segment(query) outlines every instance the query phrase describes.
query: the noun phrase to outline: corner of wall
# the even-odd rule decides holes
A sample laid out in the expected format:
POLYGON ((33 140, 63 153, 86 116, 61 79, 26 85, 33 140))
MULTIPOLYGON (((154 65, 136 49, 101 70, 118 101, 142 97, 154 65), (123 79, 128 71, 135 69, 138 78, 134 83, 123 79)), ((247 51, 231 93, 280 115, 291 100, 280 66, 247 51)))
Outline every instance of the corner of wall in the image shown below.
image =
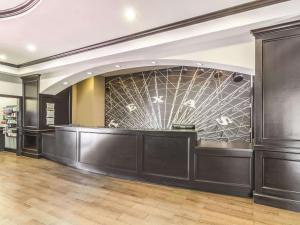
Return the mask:
POLYGON ((72 86, 72 123, 77 124, 88 126, 104 126, 105 108, 105 78, 102 76, 96 76, 87 79, 79 83, 72 86))

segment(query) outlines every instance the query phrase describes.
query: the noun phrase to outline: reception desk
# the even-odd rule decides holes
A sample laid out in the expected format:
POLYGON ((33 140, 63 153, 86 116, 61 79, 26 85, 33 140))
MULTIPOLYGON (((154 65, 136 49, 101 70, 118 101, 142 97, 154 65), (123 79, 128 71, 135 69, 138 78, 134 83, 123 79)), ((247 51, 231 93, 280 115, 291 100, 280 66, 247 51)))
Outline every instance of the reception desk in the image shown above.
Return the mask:
POLYGON ((207 143, 197 144, 197 132, 188 130, 139 130, 112 128, 96 128, 72 126, 57 126, 54 133, 48 133, 43 135, 43 156, 51 160, 80 169, 112 176, 149 181, 157 183, 170 185, 241 196, 248 196, 252 194, 252 149, 248 146, 242 146, 238 149, 222 147, 216 145, 216 149, 207 143))

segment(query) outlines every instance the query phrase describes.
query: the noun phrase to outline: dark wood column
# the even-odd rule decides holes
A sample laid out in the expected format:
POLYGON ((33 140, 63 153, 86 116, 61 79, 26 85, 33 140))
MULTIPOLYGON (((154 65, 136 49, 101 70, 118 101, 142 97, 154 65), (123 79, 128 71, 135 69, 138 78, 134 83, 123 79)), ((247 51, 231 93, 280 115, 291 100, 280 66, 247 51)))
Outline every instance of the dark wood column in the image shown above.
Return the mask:
POLYGON ((19 131, 19 154, 30 157, 36 158, 40 158, 42 151, 42 133, 54 132, 54 128, 46 124, 46 107, 47 103, 55 103, 54 125, 63 124, 69 124, 71 121, 71 89, 67 89, 56 95, 44 95, 39 93, 40 81, 40 75, 30 75, 32 76, 23 77, 23 111, 22 109, 23 118, 22 127, 19 131))
POLYGON ((255 88, 254 107, 255 129, 255 189, 254 198, 255 202, 282 208, 300 211, 300 21, 293 22, 252 31, 256 38, 256 67, 255 88))
POLYGON ((41 150, 40 145, 41 147, 40 123, 39 110, 39 89, 40 75, 33 75, 22 78, 23 82, 23 110, 22 112, 23 116, 23 120, 22 127, 20 130, 20 139, 19 137, 20 145, 20 150, 21 154, 27 156, 36 158, 40 157, 41 150))

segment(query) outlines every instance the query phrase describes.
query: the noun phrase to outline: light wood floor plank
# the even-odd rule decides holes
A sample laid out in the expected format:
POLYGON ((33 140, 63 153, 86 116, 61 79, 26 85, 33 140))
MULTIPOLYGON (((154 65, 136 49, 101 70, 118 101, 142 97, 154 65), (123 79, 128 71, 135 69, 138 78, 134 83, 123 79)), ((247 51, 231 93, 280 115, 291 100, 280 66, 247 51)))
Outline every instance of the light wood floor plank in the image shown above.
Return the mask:
POLYGON ((43 159, 38 160, 22 157, 17 157, 11 153, 0 152, 0 225, 134 225, 300 225, 300 213, 293 212, 255 204, 250 198, 242 198, 171 187, 113 178, 77 170, 43 159))

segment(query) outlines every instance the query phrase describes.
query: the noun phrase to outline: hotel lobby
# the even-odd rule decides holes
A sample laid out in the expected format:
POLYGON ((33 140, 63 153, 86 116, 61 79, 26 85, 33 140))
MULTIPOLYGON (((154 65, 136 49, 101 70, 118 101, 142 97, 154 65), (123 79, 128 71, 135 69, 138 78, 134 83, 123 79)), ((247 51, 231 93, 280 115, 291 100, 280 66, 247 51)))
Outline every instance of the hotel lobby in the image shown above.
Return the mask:
POLYGON ((140 0, 63 0, 0 0, 0 149, 0 225, 249 225, 300 225, 300 0, 239 0, 235 1, 213 0, 208 1, 188 0, 184 2, 179 0, 150 1, 140 0))

